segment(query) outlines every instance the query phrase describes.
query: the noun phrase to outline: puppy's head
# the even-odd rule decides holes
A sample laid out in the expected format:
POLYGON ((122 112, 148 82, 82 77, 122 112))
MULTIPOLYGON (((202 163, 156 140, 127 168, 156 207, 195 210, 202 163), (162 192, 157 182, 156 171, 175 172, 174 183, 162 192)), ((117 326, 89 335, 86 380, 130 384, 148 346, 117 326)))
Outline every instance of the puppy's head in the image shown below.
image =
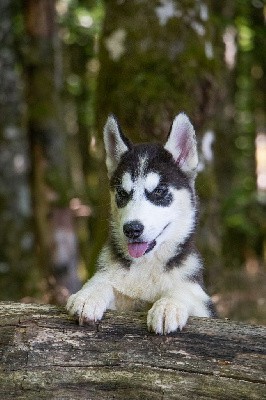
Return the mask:
POLYGON ((115 117, 109 116, 104 129, 104 140, 106 152, 106 162, 111 189, 112 231, 117 244, 125 256, 133 259, 141 257, 160 249, 160 244, 169 242, 169 246, 180 243, 190 234, 194 227, 195 215, 194 182, 197 170, 198 158, 195 135, 193 127, 185 114, 179 114, 174 120, 165 146, 157 144, 141 144, 133 145, 123 134, 115 117))

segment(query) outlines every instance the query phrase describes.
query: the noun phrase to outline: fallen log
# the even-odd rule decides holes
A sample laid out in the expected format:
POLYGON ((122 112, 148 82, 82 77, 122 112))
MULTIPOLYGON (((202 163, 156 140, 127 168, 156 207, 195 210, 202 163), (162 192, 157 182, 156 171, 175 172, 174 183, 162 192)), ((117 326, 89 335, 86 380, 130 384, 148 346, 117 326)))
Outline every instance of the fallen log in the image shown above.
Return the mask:
POLYGON ((0 305, 0 399, 38 400, 43 399, 78 400, 89 399, 187 399, 266 399, 265 373, 266 362, 266 327, 249 325, 218 319, 191 318, 186 328, 181 332, 165 336, 159 336, 147 331, 145 313, 125 313, 107 312, 102 322, 79 327, 73 318, 69 317, 64 309, 48 305, 26 304, 3 302, 0 305))

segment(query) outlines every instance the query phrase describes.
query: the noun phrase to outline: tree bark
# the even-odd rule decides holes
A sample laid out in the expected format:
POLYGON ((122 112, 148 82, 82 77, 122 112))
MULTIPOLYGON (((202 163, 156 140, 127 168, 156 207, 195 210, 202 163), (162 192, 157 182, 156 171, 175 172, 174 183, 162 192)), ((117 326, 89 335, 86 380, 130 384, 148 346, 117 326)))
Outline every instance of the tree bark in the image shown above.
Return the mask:
POLYGON ((32 294, 36 289, 36 260, 34 254, 34 232, 32 220, 31 194, 29 189, 30 173, 30 157, 25 124, 25 105, 23 95, 23 81, 20 72, 19 61, 16 47, 15 28, 15 10, 19 7, 10 0, 2 0, 0 4, 0 120, 0 242, 0 299, 12 299, 17 300, 25 295, 25 291, 32 294))
POLYGON ((81 287, 77 272, 78 250, 74 219, 69 208, 69 202, 72 196, 72 185, 69 172, 69 159, 67 153, 67 139, 63 120, 61 103, 62 77, 60 47, 56 19, 55 0, 28 0, 25 4, 24 15, 28 44, 25 70, 27 79, 28 127, 32 158, 32 190, 33 194, 39 258, 42 272, 48 283, 49 302, 64 303, 68 293, 73 293, 81 287))
POLYGON ((47 305, 30 305, 11 303, 0 303, 0 399, 72 399, 199 399, 265 399, 265 366, 266 354, 265 347, 266 327, 254 326, 222 320, 191 318, 186 328, 181 332, 165 336, 158 336, 147 331, 145 313, 122 313, 108 312, 101 322, 80 327, 63 309, 47 305))

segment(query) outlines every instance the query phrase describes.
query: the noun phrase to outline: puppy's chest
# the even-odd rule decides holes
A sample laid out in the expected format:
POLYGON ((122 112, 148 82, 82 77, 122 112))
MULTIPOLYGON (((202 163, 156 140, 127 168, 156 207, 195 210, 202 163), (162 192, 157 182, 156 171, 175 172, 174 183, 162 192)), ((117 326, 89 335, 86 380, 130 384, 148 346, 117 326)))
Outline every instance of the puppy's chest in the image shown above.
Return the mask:
POLYGON ((139 299, 148 302, 153 302, 160 297, 162 293, 172 288, 173 284, 172 276, 171 272, 165 271, 164 266, 158 262, 147 261, 145 262, 139 262, 135 263, 127 270, 119 268, 112 274, 112 284, 115 289, 122 294, 134 299, 139 299))

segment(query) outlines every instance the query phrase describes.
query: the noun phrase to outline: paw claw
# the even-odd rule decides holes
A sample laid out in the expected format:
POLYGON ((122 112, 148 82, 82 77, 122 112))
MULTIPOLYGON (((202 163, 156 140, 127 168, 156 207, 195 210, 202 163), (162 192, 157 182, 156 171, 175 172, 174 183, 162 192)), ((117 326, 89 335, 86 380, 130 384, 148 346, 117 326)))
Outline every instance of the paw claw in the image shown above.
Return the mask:
POLYGON ((157 334, 164 335, 178 330, 182 330, 186 323, 188 318, 188 313, 187 308, 182 305, 174 301, 174 299, 168 299, 164 298, 155 302, 153 306, 149 311, 147 320, 148 330, 156 333, 157 334))
POLYGON ((76 316, 79 324, 81 326, 91 321, 95 322, 96 321, 101 319, 106 309, 105 301, 98 296, 94 294, 85 293, 81 289, 81 291, 69 297, 66 307, 71 316, 76 316))

